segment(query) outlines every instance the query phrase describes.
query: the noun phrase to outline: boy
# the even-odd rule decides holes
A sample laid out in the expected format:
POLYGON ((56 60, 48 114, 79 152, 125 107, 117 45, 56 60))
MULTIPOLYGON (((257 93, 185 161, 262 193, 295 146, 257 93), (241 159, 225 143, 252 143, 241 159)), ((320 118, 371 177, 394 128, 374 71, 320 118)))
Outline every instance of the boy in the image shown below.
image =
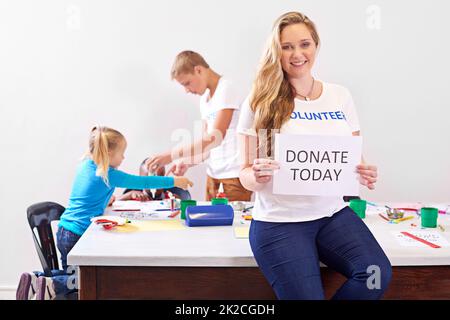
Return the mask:
POLYGON ((239 174, 240 166, 239 162, 235 129, 237 125, 241 100, 235 91, 232 83, 226 78, 213 71, 201 55, 192 51, 183 51, 177 55, 171 71, 171 77, 183 86, 187 92, 201 96, 200 103, 201 118, 204 123, 205 131, 202 138, 189 145, 183 146, 153 157, 146 162, 150 171, 156 171, 158 167, 163 166, 179 158, 185 158, 173 165, 168 170, 176 175, 183 175, 189 167, 197 164, 195 158, 199 156, 207 159, 207 167, 206 200, 210 200, 215 197, 221 183, 227 198, 231 201, 251 201, 251 191, 246 190, 239 181, 239 174))

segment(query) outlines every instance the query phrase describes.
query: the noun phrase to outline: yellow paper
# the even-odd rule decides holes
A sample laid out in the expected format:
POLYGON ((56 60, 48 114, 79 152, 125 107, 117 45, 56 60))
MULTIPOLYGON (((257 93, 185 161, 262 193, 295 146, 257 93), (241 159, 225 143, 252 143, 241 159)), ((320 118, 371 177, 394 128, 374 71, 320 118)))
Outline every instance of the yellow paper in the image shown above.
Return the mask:
POLYGON ((234 227, 234 231, 236 239, 237 238, 249 238, 249 226, 241 226, 239 227, 234 227))
POLYGON ((171 220, 141 221, 136 220, 125 225, 116 227, 111 230, 113 232, 143 232, 160 231, 181 230, 185 229, 185 227, 180 220, 171 220))

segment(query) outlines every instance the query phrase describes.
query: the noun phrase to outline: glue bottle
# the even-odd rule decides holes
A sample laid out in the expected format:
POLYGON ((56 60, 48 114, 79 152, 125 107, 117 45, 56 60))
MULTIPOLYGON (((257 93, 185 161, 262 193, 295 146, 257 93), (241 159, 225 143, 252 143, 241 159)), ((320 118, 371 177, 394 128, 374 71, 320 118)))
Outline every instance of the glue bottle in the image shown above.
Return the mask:
MULTIPOLYGON (((152 200, 156 199, 155 198, 156 193, 156 189, 150 189, 151 194, 152 196, 152 200)), ((148 176, 154 176, 156 175, 155 172, 151 171, 149 171, 148 174, 148 176)))
POLYGON ((169 191, 167 191, 167 194, 169 199, 170 205, 170 209, 171 211, 175 211, 175 196, 169 191))
POLYGON ((224 184, 220 183, 218 191, 216 195, 216 198, 227 198, 226 193, 225 195, 223 185, 224 184))

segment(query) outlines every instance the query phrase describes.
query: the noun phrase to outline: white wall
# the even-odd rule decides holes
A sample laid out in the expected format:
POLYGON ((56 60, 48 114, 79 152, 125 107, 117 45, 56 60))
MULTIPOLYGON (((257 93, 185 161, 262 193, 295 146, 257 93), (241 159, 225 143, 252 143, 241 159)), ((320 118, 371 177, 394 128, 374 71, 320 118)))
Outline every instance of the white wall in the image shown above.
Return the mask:
MULTIPOLYGON (((127 158, 121 168, 135 173, 139 162, 146 156, 165 150, 175 143, 170 141, 171 132, 178 128, 192 129, 194 120, 199 118, 198 98, 185 95, 182 88, 170 80, 169 73, 174 56, 181 50, 192 49, 201 52, 214 69, 233 78, 244 92, 248 92, 265 40, 276 17, 287 11, 301 10, 318 24, 323 43, 315 70, 320 79, 345 85, 353 92, 363 130, 365 158, 379 166, 380 178, 376 191, 362 194, 369 199, 434 202, 450 202, 448 186, 450 180, 449 155, 449 62, 450 50, 447 40, 450 23, 446 16, 450 6, 447 0, 421 1, 344 0, 262 1, 167 0, 163 1, 59 0, 1 0, 0 5, 0 126, 1 130, 0 189, 2 230, 0 234, 0 291, 15 288, 20 272, 40 268, 26 220, 26 208, 36 202, 50 200, 66 205, 76 165, 86 148, 90 128, 97 123, 113 127, 123 132, 128 140, 127 158), (377 26, 377 9, 380 13, 379 30, 377 26)), ((204 167, 199 167, 188 174, 196 183, 193 193, 197 199, 204 196, 204 167)))

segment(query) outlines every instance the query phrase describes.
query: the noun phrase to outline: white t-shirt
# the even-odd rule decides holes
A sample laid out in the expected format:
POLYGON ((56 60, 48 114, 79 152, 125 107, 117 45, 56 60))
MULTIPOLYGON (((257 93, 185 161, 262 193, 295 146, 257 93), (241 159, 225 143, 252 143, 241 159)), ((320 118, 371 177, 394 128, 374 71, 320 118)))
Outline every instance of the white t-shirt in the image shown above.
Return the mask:
MULTIPOLYGON (((284 133, 304 135, 325 135, 350 136, 354 132, 360 130, 358 119, 350 92, 342 86, 322 82, 323 90, 319 98, 311 101, 295 100, 295 108, 289 120, 280 128, 280 133, 284 133)), ((252 217, 256 220, 272 222, 294 222, 309 221, 331 216, 346 206, 342 197, 328 196, 312 196, 278 195, 273 194, 273 179, 263 189, 255 193, 255 203, 252 217)), ((253 128, 254 114, 249 105, 249 97, 243 103, 237 131, 239 133, 249 135, 257 135, 253 128)))
POLYGON ((202 96, 200 102, 200 106, 201 118, 207 122, 208 133, 212 132, 217 114, 218 110, 229 109, 234 109, 233 115, 226 134, 221 144, 210 150, 210 157, 206 160, 207 166, 207 173, 210 177, 218 179, 234 178, 239 177, 240 166, 238 160, 238 153, 236 129, 239 118, 239 109, 242 101, 240 96, 235 90, 231 82, 222 76, 219 80, 217 87, 212 98, 210 98, 210 93, 208 88, 202 96))

